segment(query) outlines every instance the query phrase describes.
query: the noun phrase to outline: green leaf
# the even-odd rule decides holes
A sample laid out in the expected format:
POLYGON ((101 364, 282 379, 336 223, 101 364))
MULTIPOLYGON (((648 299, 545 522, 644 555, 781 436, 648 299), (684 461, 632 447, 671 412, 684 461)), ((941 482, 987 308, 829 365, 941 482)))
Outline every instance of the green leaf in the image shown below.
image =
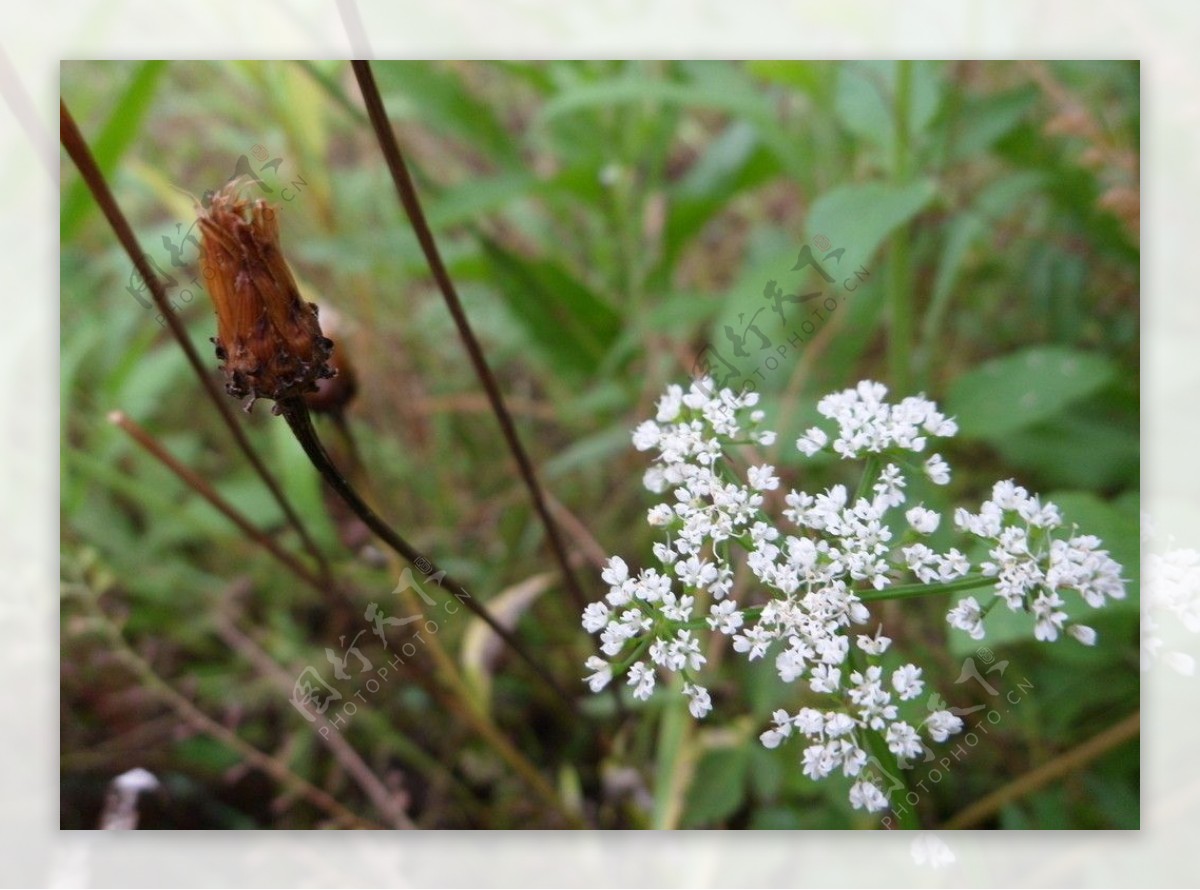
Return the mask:
POLYGON ((819 95, 824 88, 829 67, 827 62, 795 60, 750 60, 745 63, 747 69, 751 74, 764 80, 797 88, 811 95, 819 95))
POLYGON ((1038 91, 1032 87, 1022 87, 1017 89, 970 100, 959 116, 949 123, 949 148, 946 154, 946 162, 952 163, 977 157, 986 151, 997 141, 1017 127, 1038 98, 1038 91))
POLYGON ((1115 376, 1115 367, 1110 360, 1101 356, 1058 346, 1034 346, 1004 357, 990 360, 959 378, 953 385, 946 401, 947 409, 957 419, 962 435, 969 437, 997 439, 1057 415, 1071 403, 1098 390, 1115 376))
POLYGON ((869 262, 879 246, 890 233, 910 220, 930 203, 938 192, 933 180, 922 180, 901 186, 878 182, 841 186, 828 191, 814 202, 809 212, 806 229, 809 241, 823 234, 835 249, 843 247, 846 251, 841 266, 851 268, 869 262))
POLYGON ((945 241, 939 261, 929 305, 922 322, 920 348, 917 362, 923 369, 927 369, 937 346, 938 336, 953 290, 970 249, 986 233, 986 227, 980 218, 970 213, 965 213, 955 220, 945 241))
POLYGON ((787 807, 773 807, 755 811, 749 826, 750 830, 794 830, 802 828, 800 813, 795 809, 787 807))
POLYGON ((429 204, 428 219, 431 227, 439 231, 465 222, 469 222, 486 213, 497 210, 516 199, 526 196, 537 187, 537 180, 529 173, 503 173, 495 176, 471 180, 461 185, 444 190, 429 204))
POLYGON ((758 798, 765 800, 774 800, 782 789, 785 769, 791 768, 779 751, 767 749, 760 744, 750 744, 750 766, 748 778, 750 787, 758 798))
POLYGON ((730 125, 714 140, 671 193, 663 237, 665 251, 656 271, 665 279, 673 268, 680 252, 731 199, 764 182, 778 171, 779 163, 763 149, 755 128, 746 122, 740 121, 730 125))
POLYGON ((750 745, 742 745, 732 748, 720 748, 707 752, 699 762, 689 790, 683 820, 683 827, 693 828, 712 825, 728 818, 741 807, 746 797, 746 779, 750 745))
MULTIPOLYGON (((138 136, 167 63, 159 59, 138 63, 127 86, 114 104, 109 118, 94 140, 89 140, 89 146, 99 168, 106 178, 110 179, 124 153, 138 136)), ((81 178, 73 178, 62 203, 60 227, 60 237, 63 242, 71 240, 94 205, 86 185, 81 178)))
MULTIPOLYGON (((894 99, 898 63, 893 61, 861 61, 844 63, 839 69, 834 104, 837 117, 845 128, 857 136, 878 146, 890 165, 894 155, 895 126, 894 99)), ((945 81, 939 72, 940 64, 935 62, 913 62, 908 129, 912 136, 920 136, 934 119, 941 101, 941 90, 945 81)))
POLYGON ((580 375, 593 374, 621 330, 620 316, 608 303, 553 260, 526 260, 488 238, 480 236, 485 256, 507 304, 528 335, 558 370, 580 375))
POLYGON ((1058 484, 1088 490, 1109 489, 1129 479, 1136 479, 1139 470, 1140 448, 1136 415, 1127 427, 1091 416, 1078 405, 1068 414, 1010 434, 995 442, 995 446, 1006 461, 1017 467, 1029 470, 1058 484))

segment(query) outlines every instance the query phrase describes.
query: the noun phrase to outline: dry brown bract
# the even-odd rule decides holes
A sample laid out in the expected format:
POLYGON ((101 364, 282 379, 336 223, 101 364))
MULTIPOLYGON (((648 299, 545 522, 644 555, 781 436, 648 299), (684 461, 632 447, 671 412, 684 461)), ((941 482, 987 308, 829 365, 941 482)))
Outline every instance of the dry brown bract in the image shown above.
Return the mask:
POLYGON ((280 249, 277 211, 261 199, 249 203, 238 196, 238 183, 231 183, 214 196, 209 208, 200 212, 202 270, 217 314, 218 334, 213 342, 227 378, 226 389, 234 397, 245 398, 248 411, 259 397, 278 401, 316 391, 318 380, 336 375, 330 361, 333 343, 321 333, 315 304, 304 302, 280 249))

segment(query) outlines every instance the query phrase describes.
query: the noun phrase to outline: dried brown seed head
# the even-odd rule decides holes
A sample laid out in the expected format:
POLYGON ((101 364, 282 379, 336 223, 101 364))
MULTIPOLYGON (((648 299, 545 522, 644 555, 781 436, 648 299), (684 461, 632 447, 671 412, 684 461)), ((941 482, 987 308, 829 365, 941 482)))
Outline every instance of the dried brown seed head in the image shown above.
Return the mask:
POLYGON ((258 397, 279 401, 317 390, 317 381, 336 374, 329 362, 333 343, 323 335, 317 319, 317 306, 304 301, 282 254, 276 210, 261 199, 250 203, 238 196, 239 183, 232 183, 215 194, 208 209, 200 211, 201 245, 201 266, 217 316, 216 352, 227 378, 226 389, 233 396, 247 399, 247 411, 258 397))

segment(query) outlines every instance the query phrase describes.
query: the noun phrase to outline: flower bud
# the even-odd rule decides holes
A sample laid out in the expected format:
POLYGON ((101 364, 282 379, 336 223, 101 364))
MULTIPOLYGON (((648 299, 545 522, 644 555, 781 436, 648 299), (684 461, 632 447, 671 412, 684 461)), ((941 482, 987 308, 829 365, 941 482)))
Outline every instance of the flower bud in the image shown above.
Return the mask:
POLYGON ((334 310, 327 308, 320 314, 324 321, 323 329, 338 340, 329 358, 329 364, 335 373, 332 377, 318 380, 316 389, 305 394, 304 399, 309 409, 314 413, 336 415, 344 412, 358 392, 358 378, 347 352, 348 341, 344 334, 345 325, 334 310))
POLYGON ((333 343, 321 333, 315 304, 304 302, 280 249, 277 211, 261 199, 250 203, 238 197, 236 181, 215 194, 208 209, 200 211, 201 265, 217 316, 216 356, 223 361, 227 392, 245 400, 247 411, 259 397, 279 401, 317 390, 317 381, 336 374, 329 362, 333 343))

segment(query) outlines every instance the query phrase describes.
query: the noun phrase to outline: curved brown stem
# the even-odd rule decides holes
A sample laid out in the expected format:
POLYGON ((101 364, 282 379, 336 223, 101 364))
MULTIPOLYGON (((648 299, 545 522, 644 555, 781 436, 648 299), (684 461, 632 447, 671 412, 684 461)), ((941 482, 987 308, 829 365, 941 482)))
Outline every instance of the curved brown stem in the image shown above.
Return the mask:
MULTIPOLYGON (((436 565, 413 546, 373 511, 332 462, 319 439, 307 407, 301 399, 286 399, 276 403, 276 411, 284 417, 311 462, 330 486, 374 533, 398 554, 426 573, 441 573, 436 565)), ((463 585, 447 575, 443 575, 441 587, 483 621, 555 692, 570 709, 574 710, 574 703, 570 696, 546 669, 537 661, 511 632, 497 621, 487 608, 473 598, 463 585)))

